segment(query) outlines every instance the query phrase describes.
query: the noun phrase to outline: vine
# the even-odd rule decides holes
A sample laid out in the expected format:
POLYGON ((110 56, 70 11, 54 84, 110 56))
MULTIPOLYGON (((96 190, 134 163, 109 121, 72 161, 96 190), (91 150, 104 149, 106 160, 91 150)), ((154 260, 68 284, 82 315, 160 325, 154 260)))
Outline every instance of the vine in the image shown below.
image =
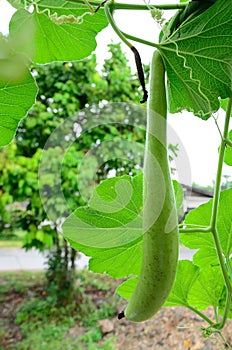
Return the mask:
MULTIPOLYGON (((227 257, 225 262, 217 228, 217 221, 219 202, 220 198, 222 170, 224 159, 226 146, 231 146, 231 142, 228 137, 230 116, 231 116, 231 97, 228 101, 225 119, 225 123, 220 148, 216 181, 215 190, 213 199, 211 216, 209 225, 204 227, 193 227, 189 228, 181 225, 179 230, 183 234, 195 234, 197 233, 212 234, 219 262, 226 287, 226 299, 224 311, 221 321, 219 321, 218 314, 215 309, 216 324, 198 310, 188 304, 188 308, 196 313, 209 324, 208 328, 202 328, 203 334, 204 336, 208 336, 214 333, 219 333, 223 340, 223 337, 220 332, 224 327, 230 311, 232 291, 231 278, 231 271, 232 271, 230 259, 227 257)), ((120 38, 129 48, 133 47, 128 39, 152 46, 159 49, 159 45, 120 31, 115 22, 112 15, 114 10, 121 8, 135 9, 133 5, 128 6, 125 3, 122 7, 117 5, 114 1, 110 0, 104 6, 106 15, 109 22, 114 30, 120 38)), ((197 82, 199 92, 207 103, 208 105, 208 109, 211 113, 210 101, 201 89, 201 80, 199 79, 193 78, 193 69, 186 63, 187 59, 179 53, 178 43, 168 37, 167 40, 171 42, 175 45, 177 56, 184 60, 184 69, 190 69, 190 80, 197 82)), ((147 6, 149 10, 151 6, 147 6)), ((162 8, 165 9, 166 5, 162 8)), ((139 6, 135 8, 139 9, 139 6)), ((144 8, 140 6, 140 9, 144 8)), ((204 114, 206 115, 210 112, 204 114)))
MULTIPOLYGON (((162 300, 164 306, 184 306, 193 311, 207 323, 207 327, 202 327, 202 336, 207 337, 217 333, 225 346, 232 348, 221 333, 228 319, 232 317, 232 265, 231 261, 232 247, 231 233, 232 189, 221 191, 222 171, 228 149, 232 147, 232 142, 229 131, 232 105, 231 71, 232 15, 231 10, 232 0, 191 1, 178 4, 153 4, 145 0, 143 4, 122 3, 112 0, 101 1, 87 0, 72 0, 57 4, 52 0, 32 2, 35 11, 29 11, 27 2, 21 2, 11 0, 18 9, 11 20, 9 38, 1 37, 0 42, 4 48, 4 60, 1 60, 1 72, 5 72, 3 64, 8 60, 11 68, 0 82, 0 98, 4 103, 1 110, 0 127, 0 146, 5 145, 11 141, 20 121, 35 102, 37 87, 30 70, 30 64, 45 64, 55 61, 65 62, 82 60, 90 55, 96 48, 96 35, 109 24, 124 44, 128 46, 134 54, 140 83, 143 90, 142 103, 146 102, 148 96, 151 102, 159 88, 147 92, 141 59, 138 51, 131 42, 137 42, 153 47, 159 52, 159 64, 163 64, 165 75, 163 94, 168 96, 168 107, 170 114, 183 110, 190 111, 205 120, 220 108, 220 100, 228 98, 223 133, 219 130, 221 138, 214 195, 212 200, 189 213, 179 227, 181 241, 186 247, 198 250, 192 261, 179 261, 176 274, 170 294, 162 300), (163 26, 157 43, 124 32, 119 29, 114 18, 114 12, 123 10, 138 11, 150 11, 158 25, 163 25, 162 12, 177 9, 176 15, 163 26), (214 321, 205 315, 203 311, 213 305, 214 313, 214 321), (19 80, 14 79, 13 74, 16 70, 25 73, 19 80), (203 285, 207 286, 208 297, 201 294, 203 285), (226 212, 227 220, 223 219, 226 212)), ((142 231, 141 210, 143 203, 143 177, 139 175, 134 177, 126 177, 105 180, 96 188, 90 201, 85 207, 80 207, 67 218, 63 226, 64 235, 72 247, 81 251, 91 257, 90 267, 98 273, 105 272, 116 278, 128 278, 116 291, 125 299, 130 300, 139 279, 142 260, 141 252, 144 240, 142 231), (131 194, 125 206, 117 213, 113 204, 120 188, 120 194, 131 194), (99 195, 106 204, 99 207, 99 195), (126 265, 133 258, 134 264, 126 265), (91 240, 87 239, 91 231, 91 240), (116 232, 114 238, 111 232, 116 232)), ((134 306, 139 307, 143 314, 141 302, 137 300, 132 308, 133 312, 124 313, 134 320, 134 306)), ((150 246, 156 247, 156 259, 158 254, 154 236, 146 248, 150 253, 150 246)), ((154 295, 150 284, 146 282, 145 293, 154 295)), ((178 185, 174 189, 177 203, 181 201, 178 197, 178 185)), ((171 253, 167 244, 162 254, 167 255, 171 253)), ((147 300, 146 303, 147 311, 143 316, 150 315, 147 300)), ((150 260, 144 269, 150 272, 150 260)), ((163 105, 156 99, 155 107, 163 105)), ((140 282, 140 286, 146 278, 145 274, 140 282)), ((159 302, 163 295, 159 294, 159 302)), ((171 181, 168 188, 172 188, 171 181)), ((162 135, 164 129, 160 128, 162 135)))

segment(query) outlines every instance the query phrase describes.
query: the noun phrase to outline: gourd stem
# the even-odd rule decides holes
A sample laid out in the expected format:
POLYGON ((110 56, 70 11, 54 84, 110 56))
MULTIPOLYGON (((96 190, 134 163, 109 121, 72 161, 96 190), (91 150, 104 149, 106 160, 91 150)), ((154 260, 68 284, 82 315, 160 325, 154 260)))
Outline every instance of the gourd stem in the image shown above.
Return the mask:
POLYGON ((105 14, 107 18, 108 21, 115 32, 126 45, 131 49, 133 45, 130 43, 119 29, 116 24, 113 17, 112 13, 115 8, 115 5, 113 1, 111 0, 104 5, 105 14))
POLYGON ((124 36, 125 37, 131 40, 144 44, 148 46, 154 47, 157 48, 159 47, 159 45, 155 43, 151 42, 141 38, 139 38, 129 34, 122 31, 121 32, 124 36))
POLYGON ((156 47, 156 49, 159 45, 140 38, 130 35, 120 30, 116 24, 113 17, 112 13, 115 9, 115 3, 111 0, 107 2, 104 7, 105 10, 105 14, 110 24, 115 32, 126 45, 131 49, 133 45, 127 40, 127 38, 131 40, 136 41, 149 46, 156 47))

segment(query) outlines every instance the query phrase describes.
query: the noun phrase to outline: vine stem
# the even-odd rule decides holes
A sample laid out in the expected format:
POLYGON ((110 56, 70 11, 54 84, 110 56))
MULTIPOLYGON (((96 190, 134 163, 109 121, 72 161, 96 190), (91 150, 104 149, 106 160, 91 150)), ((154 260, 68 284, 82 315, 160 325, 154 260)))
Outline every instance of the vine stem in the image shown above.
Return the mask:
POLYGON ((200 311, 189 305, 186 307, 192 311, 197 314, 203 319, 211 326, 214 326, 214 322, 212 321, 205 315, 200 311))
MULTIPOLYGON (((143 10, 149 10, 148 6, 147 5, 143 5, 126 3, 120 3, 114 2, 114 8, 118 10, 143 10)), ((186 3, 182 3, 184 4, 159 4, 155 5, 149 4, 150 7, 153 6, 158 9, 165 10, 172 10, 184 8, 187 6, 186 3)), ((98 2, 100 1, 88 1, 88 3, 89 5, 94 7, 95 6, 97 7, 102 4, 98 2)), ((69 0, 69 2, 83 5, 84 0, 69 0)))
POLYGON ((143 5, 124 3, 115 3, 115 9, 120 10, 148 10, 153 7, 157 9, 165 10, 169 10, 182 9, 186 7, 186 3, 180 4, 162 4, 164 5, 159 4, 155 5, 157 4, 151 5, 153 4, 149 4, 149 8, 147 5, 143 5))
POLYGON ((218 329, 222 329, 226 322, 230 308, 232 289, 231 283, 228 274, 225 263, 225 261, 216 226, 217 224, 217 217, 219 205, 221 185, 222 170, 223 166, 224 158, 225 154, 226 144, 225 140, 227 140, 228 135, 232 104, 232 98, 229 98, 228 101, 225 121, 223 134, 223 138, 221 142, 220 148, 218 165, 216 179, 214 195, 213 202, 212 210, 210 227, 212 232, 217 254, 220 264, 224 280, 227 290, 226 303, 222 320, 218 325, 218 329))
POLYGON ((231 140, 227 138, 225 141, 228 146, 231 147, 232 147, 232 141, 231 140))
POLYGON ((229 125, 231 112, 232 98, 229 98, 226 113, 225 123, 224 126, 223 137, 221 141, 219 156, 218 166, 216 178, 215 189, 214 193, 213 204, 211 220, 211 225, 210 225, 213 229, 216 228, 216 224, 218 208, 219 204, 220 193, 221 183, 222 171, 224 159, 225 154, 226 144, 225 140, 227 140, 228 136, 229 125))
POLYGON ((109 23, 115 32, 126 45, 131 49, 133 45, 129 42, 121 31, 120 31, 115 22, 112 14, 115 8, 115 4, 114 1, 110 0, 104 5, 105 14, 109 23))
POLYGON ((121 32, 124 36, 125 37, 131 40, 147 45, 153 47, 158 48, 159 46, 159 45, 144 39, 140 38, 134 36, 129 34, 122 31, 121 32))
POLYGON ((179 231, 181 233, 193 233, 197 232, 202 233, 207 233, 211 232, 211 226, 207 227, 203 227, 193 228, 180 228, 179 231))

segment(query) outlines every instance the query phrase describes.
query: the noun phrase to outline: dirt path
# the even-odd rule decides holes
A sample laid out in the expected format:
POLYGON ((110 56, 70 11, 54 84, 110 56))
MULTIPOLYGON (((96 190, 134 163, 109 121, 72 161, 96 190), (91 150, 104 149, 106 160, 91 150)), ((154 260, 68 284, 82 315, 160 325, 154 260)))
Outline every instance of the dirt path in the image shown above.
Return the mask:
MULTIPOLYGON (((154 350, 216 350, 227 349, 227 347, 222 347, 222 340, 217 336, 213 336, 209 339, 202 338, 201 326, 208 326, 203 324, 201 319, 193 312, 183 307, 168 307, 162 309, 149 321, 142 323, 132 323, 124 319, 125 320, 118 321, 116 317, 112 320, 114 327, 114 333, 117 339, 115 349, 119 350, 145 350, 149 349, 154 350)), ((223 332, 224 337, 232 344, 232 320, 229 320, 223 332)), ((213 317, 213 312, 210 308, 207 313, 208 317, 213 317)))

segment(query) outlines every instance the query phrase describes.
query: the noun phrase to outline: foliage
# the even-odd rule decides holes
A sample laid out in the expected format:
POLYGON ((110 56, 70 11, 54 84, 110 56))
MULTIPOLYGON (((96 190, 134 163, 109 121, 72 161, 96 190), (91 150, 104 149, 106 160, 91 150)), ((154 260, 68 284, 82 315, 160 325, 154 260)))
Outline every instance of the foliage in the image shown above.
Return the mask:
MULTIPOLYGON (((222 139, 219 150, 219 159, 213 200, 191 212, 180 227, 182 241, 188 246, 198 250, 192 263, 186 261, 180 262, 175 284, 167 303, 184 305, 197 313, 208 323, 208 328, 202 327, 204 337, 216 332, 220 333, 231 313, 232 278, 231 255, 231 188, 220 193, 223 160, 231 166, 231 133, 229 127, 231 112, 231 75, 232 65, 231 48, 232 36, 231 32, 232 16, 231 10, 232 0, 221 0, 213 1, 208 9, 199 13, 191 13, 182 23, 178 23, 179 11, 174 19, 178 25, 173 25, 172 20, 163 26, 159 43, 151 43, 121 32, 113 20, 113 13, 117 8, 144 9, 144 5, 126 4, 119 4, 111 0, 104 2, 106 17, 101 6, 95 11, 96 2, 78 0, 71 2, 38 1, 31 6, 31 1, 8 0, 18 9, 11 20, 9 38, 1 38, 4 53, 2 63, 9 60, 12 67, 23 67, 18 71, 26 73, 17 77, 16 82, 11 80, 12 76, 8 72, 17 70, 1 69, 1 83, 0 98, 7 106, 2 119, 0 135, 5 145, 13 135, 18 121, 33 102, 36 92, 35 84, 29 75, 25 57, 35 64, 47 63, 53 61, 71 61, 83 59, 93 51, 96 45, 95 37, 107 24, 107 19, 124 42, 130 47, 129 38, 151 45, 160 51, 167 73, 168 101, 171 114, 183 110, 193 111, 196 116, 206 119, 220 108, 220 99, 227 99, 224 130, 220 134, 222 139), (8 92, 8 87, 12 88, 14 98, 18 90, 20 103, 28 83, 30 88, 23 111, 16 109, 17 115, 13 123, 4 125, 4 119, 16 101, 8 92), (214 307, 215 320, 208 319, 201 311, 210 305, 214 307), (205 286, 209 292, 205 294, 205 286)), ((125 277, 129 279, 118 289, 125 297, 130 297, 135 278, 138 274, 141 255, 141 234, 139 234, 142 191, 138 184, 140 175, 128 172, 134 167, 127 166, 128 177, 124 177, 125 163, 121 172, 117 171, 115 175, 123 175, 115 180, 108 179, 94 189, 94 195, 86 205, 76 210, 67 220, 63 227, 65 235, 73 247, 83 251, 91 257, 90 268, 99 272, 105 271, 115 277, 125 277), (85 234, 89 230, 91 240, 75 231, 76 222, 85 234), (120 207, 120 211, 115 210, 115 204, 120 207), (117 199, 119 193, 123 201, 117 199), (110 235, 114 230, 118 235, 110 235), (103 214, 108 218, 105 222, 103 214)), ((119 98, 113 93, 118 89, 117 80, 123 80, 124 89, 119 101, 128 101, 132 96, 128 90, 130 86, 125 78, 128 74, 128 67, 122 71, 112 65, 104 64, 109 74, 100 85, 102 90, 107 83, 107 94, 112 94, 116 102, 119 98)), ((66 95, 68 87, 64 87, 62 83, 58 86, 65 90, 60 94, 53 94, 48 106, 42 108, 43 112, 57 115, 61 112, 56 103, 65 105, 71 99, 71 106, 67 114, 72 113, 76 107, 71 97, 66 95)), ((86 145, 96 145, 98 139, 105 140, 104 136, 109 132, 111 136, 122 135, 117 129, 103 126, 98 128, 96 138, 92 132, 83 135, 83 140, 75 150, 83 151, 86 145)), ((52 213, 54 196, 47 195, 49 216, 67 216, 67 208, 56 206, 56 214, 52 213)), ((64 149, 54 149, 43 152, 56 166, 56 160, 63 156, 64 149)), ((120 169, 118 163, 114 162, 100 168, 99 181, 112 169, 120 169)), ((7 194, 3 198, 1 207, 12 203, 12 197, 7 194)), ((12 165, 10 181, 15 182, 14 172, 24 171, 12 165)), ((59 180, 55 177, 50 180, 49 185, 56 190, 59 180)), ((82 108, 86 103, 85 96, 89 97, 90 91, 86 84, 86 95, 81 97, 82 108)), ((33 142, 33 154, 38 158, 39 144, 33 142)), ((21 198, 26 179, 15 192, 21 198)), ((97 104, 95 116, 102 117, 101 106, 97 104)), ((42 209, 40 203, 33 215, 37 217, 42 209)), ((24 159, 20 158, 29 172, 34 173, 24 159)), ((47 91, 39 102, 47 99, 47 91)), ((48 130, 44 129, 42 143, 48 130)), ((121 59, 121 67, 125 67, 125 62, 121 59)), ((169 6, 159 5, 162 10, 169 6)), ((50 116, 53 124, 57 119, 50 116)), ((85 116, 88 121, 90 116, 86 112, 85 116)), ((9 222, 9 215, 3 219, 9 222)), ((112 120, 110 111, 108 122, 112 120)), ((33 176, 30 180, 35 185, 33 176)), ((69 207, 74 209, 74 202, 69 207)), ((36 232, 32 225, 31 232, 36 232)), ((181 0, 183 9, 185 2, 181 0)), ((87 181, 90 174, 86 173, 87 181)), ((1 169, 4 177, 4 168, 1 169)), ((11 184, 10 190, 14 190, 11 184)))
POLYGON ((231 1, 217 0, 215 5, 211 7, 201 15, 196 17, 189 21, 185 21, 179 28, 172 33, 168 40, 161 42, 158 47, 164 59, 169 79, 168 83, 170 112, 174 113, 178 110, 186 109, 203 118, 208 118, 213 111, 217 111, 220 105, 218 99, 218 95, 224 100, 231 92, 231 79, 230 72, 231 66, 227 64, 228 58, 231 54, 230 46, 232 40, 230 26, 231 28, 231 1), (205 38, 207 35, 207 49, 205 45, 205 38), (215 41, 218 43, 215 48, 215 41), (181 90, 181 94, 177 93, 181 90))
MULTIPOLYGON (((118 100, 118 94, 110 87, 115 86, 121 74, 126 80, 117 86, 123 95, 119 98, 126 101, 140 98, 136 88, 137 81, 132 74, 119 44, 108 46, 112 57, 105 61, 102 74, 97 72, 95 55, 83 62, 60 64, 56 63, 46 66, 37 66, 33 68, 33 74, 36 78, 39 89, 35 105, 29 112, 29 116, 22 121, 16 135, 16 142, 12 142, 7 148, 1 149, 1 188, 2 196, 0 200, 1 232, 11 232, 17 229, 24 229, 26 233, 23 238, 23 247, 27 249, 34 247, 40 250, 51 249, 55 244, 56 248, 52 250, 48 257, 48 263, 49 267, 47 273, 49 295, 56 296, 58 304, 67 304, 72 296, 74 276, 76 252, 69 248, 58 231, 62 219, 78 206, 84 203, 81 196, 76 173, 78 165, 84 157, 86 151, 99 141, 106 142, 111 134, 115 141, 122 138, 134 140, 143 143, 145 138, 145 131, 120 124, 106 124, 87 129, 83 135, 66 150, 68 142, 64 138, 70 135, 70 129, 68 124, 67 130, 62 127, 64 142, 56 138, 43 152, 44 165, 43 172, 50 175, 41 176, 38 174, 42 150, 46 145, 47 137, 70 116, 74 119, 77 127, 82 128, 89 113, 91 118, 98 118, 105 113, 103 109, 99 104, 99 98, 104 99, 106 95, 113 102, 118 100), (61 180, 62 192, 66 200, 67 205, 63 206, 62 201, 58 195, 60 187, 60 178, 56 175, 62 163, 61 180), (84 106, 95 105, 95 112, 91 112, 87 109, 83 110, 84 106), (41 195, 46 197, 46 208, 41 200, 41 195), (54 175, 49 174, 52 167, 54 175), (79 110, 83 111, 78 115, 79 110)), ((107 175, 111 169, 117 169, 117 173, 137 173, 133 166, 137 159, 121 160, 119 152, 118 159, 110 160, 106 158, 98 172, 98 181, 107 175)), ((89 170, 85 170, 83 182, 87 180, 89 170)), ((107 113, 112 113, 112 108, 109 104, 107 113)), ((125 118, 123 110, 119 120, 125 118)), ((120 153, 126 152, 122 147, 120 153)), ((92 179, 91 170, 88 177, 92 179)))
MULTIPOLYGON (((36 104, 29 112, 29 116, 22 121, 16 135, 17 143, 13 142, 6 148, 1 148, 1 198, 0 202, 2 230, 6 229, 11 230, 18 227, 29 230, 24 239, 24 246, 28 249, 33 246, 39 249, 44 249, 52 246, 57 236, 52 233, 58 223, 46 221, 47 215, 63 218, 68 214, 67 209, 62 209, 57 198, 51 195, 59 192, 60 179, 56 175, 40 179, 40 191, 50 193, 47 197, 46 213, 41 204, 38 183, 38 170, 41 153, 49 135, 68 117, 81 110, 87 105, 96 104, 107 95, 110 101, 117 101, 118 96, 111 87, 116 85, 120 75, 125 76, 126 86, 124 82, 118 87, 126 101, 139 98, 135 88, 137 82, 131 73, 128 65, 119 44, 109 46, 112 57, 105 61, 102 76, 96 71, 96 57, 94 56, 84 62, 60 64, 54 63, 47 66, 36 66, 34 71, 39 89, 36 104), (118 67, 118 71, 112 75, 113 67, 118 67), (129 83, 134 80, 134 84, 129 83)), ((84 203, 81 197, 77 195, 79 190, 77 183, 76 170, 86 151, 99 140, 103 141, 108 139, 109 133, 115 139, 122 137, 126 139, 131 132, 135 140, 144 144, 144 131, 129 129, 120 123, 119 126, 103 125, 89 130, 75 143, 66 151, 66 145, 65 140, 62 145, 50 144, 48 149, 43 151, 44 153, 46 167, 43 171, 49 171, 50 167, 58 171, 62 161, 62 190, 71 210, 75 209, 79 205, 84 203)), ((116 159, 103 162, 103 166, 98 173, 99 179, 105 176, 112 168, 122 173, 126 167, 130 168, 125 172, 135 172, 133 158, 129 164, 116 159)), ((88 115, 88 109, 75 119, 81 127, 88 115)), ((104 111, 96 105, 96 111, 92 118, 97 117, 104 111)), ((69 131, 63 133, 68 135, 69 131)), ((111 111, 109 106, 108 114, 111 111)))

